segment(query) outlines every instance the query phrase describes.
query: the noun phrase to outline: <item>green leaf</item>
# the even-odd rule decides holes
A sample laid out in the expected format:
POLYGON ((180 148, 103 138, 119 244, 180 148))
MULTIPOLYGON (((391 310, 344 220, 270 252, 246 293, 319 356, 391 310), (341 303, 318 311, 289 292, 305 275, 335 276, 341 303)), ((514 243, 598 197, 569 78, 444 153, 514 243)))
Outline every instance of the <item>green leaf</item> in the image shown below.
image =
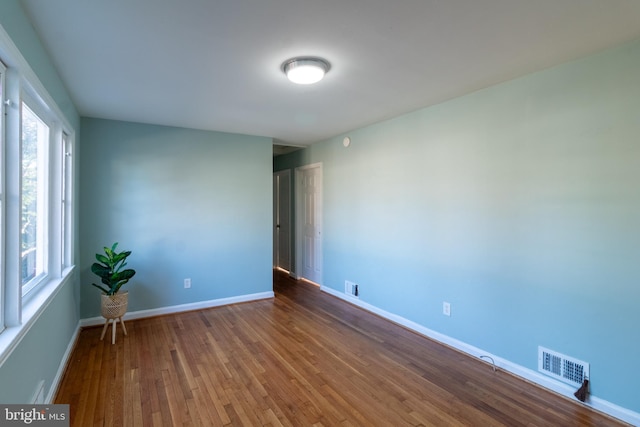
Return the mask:
POLYGON ((96 254, 96 260, 106 265, 107 264, 109 263, 109 259, 103 255, 101 254, 96 254))
POLYGON ((103 249, 105 253, 106 253, 110 260, 111 259, 113 258, 113 252, 110 248, 106 247, 103 248, 103 249))
POLYGON ((110 268, 97 263, 93 263, 91 267, 91 271, 95 274, 101 277, 109 276, 111 274, 111 270, 110 268))
POLYGON ((133 277, 136 273, 135 270, 131 269, 127 269, 117 273, 117 276, 118 280, 127 280, 127 281, 133 277))
POLYGON ((100 277, 104 286, 96 285, 94 282, 92 285, 100 289, 107 294, 111 295, 115 293, 135 275, 135 270, 131 269, 123 269, 127 264, 125 260, 132 252, 127 250, 117 254, 116 250, 118 243, 116 242, 110 247, 104 247, 104 254, 96 254, 96 260, 100 262, 91 264, 91 271, 95 274, 100 277))

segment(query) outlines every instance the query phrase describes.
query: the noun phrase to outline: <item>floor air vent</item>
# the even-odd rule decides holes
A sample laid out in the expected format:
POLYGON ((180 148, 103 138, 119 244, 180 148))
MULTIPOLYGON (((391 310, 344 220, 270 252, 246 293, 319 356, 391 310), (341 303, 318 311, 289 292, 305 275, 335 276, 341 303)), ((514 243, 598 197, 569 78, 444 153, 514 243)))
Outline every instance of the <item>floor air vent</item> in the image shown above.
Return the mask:
POLYGON ((589 364, 584 362, 539 346, 538 353, 538 370, 543 373, 553 377, 571 385, 582 385, 583 380, 589 378, 589 364))

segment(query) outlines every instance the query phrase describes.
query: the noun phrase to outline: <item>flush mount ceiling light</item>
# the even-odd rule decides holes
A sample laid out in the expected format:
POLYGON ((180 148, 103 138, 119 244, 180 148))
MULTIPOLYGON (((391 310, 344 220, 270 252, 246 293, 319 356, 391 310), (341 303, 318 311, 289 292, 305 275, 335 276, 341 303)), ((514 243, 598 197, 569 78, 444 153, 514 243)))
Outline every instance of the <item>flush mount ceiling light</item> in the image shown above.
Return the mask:
POLYGON ((320 81, 329 70, 331 65, 326 60, 315 57, 297 57, 285 61, 282 65, 282 69, 289 79, 291 81, 298 84, 312 84, 320 81))

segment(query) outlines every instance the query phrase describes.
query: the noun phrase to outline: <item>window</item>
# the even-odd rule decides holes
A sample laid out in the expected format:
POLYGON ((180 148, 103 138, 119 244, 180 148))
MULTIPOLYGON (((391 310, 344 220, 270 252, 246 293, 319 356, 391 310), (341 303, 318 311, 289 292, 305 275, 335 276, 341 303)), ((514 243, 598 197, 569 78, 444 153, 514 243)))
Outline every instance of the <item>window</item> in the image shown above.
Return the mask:
MULTIPOLYGON (((5 208, 4 198, 5 200, 4 183, 4 139, 5 132, 4 119, 4 104, 0 104, 0 333, 4 328, 4 307, 3 294, 5 269, 4 266, 4 217, 3 213, 5 208)), ((5 96, 5 72, 6 68, 4 64, 0 61, 0 101, 4 102, 5 96)))
POLYGON ((66 118, 16 47, 0 26, 0 266, 0 364, 40 315, 62 285, 72 278, 74 256, 72 244, 74 237, 73 203, 74 181, 72 153, 74 146, 74 131, 66 118))
POLYGON ((34 288, 45 274, 45 263, 47 252, 45 245, 47 211, 46 200, 46 191, 48 187, 47 170, 47 155, 49 135, 49 126, 23 102, 21 112, 22 119, 21 172, 21 189, 20 193, 21 203, 20 219, 21 253, 21 283, 24 295, 34 288))

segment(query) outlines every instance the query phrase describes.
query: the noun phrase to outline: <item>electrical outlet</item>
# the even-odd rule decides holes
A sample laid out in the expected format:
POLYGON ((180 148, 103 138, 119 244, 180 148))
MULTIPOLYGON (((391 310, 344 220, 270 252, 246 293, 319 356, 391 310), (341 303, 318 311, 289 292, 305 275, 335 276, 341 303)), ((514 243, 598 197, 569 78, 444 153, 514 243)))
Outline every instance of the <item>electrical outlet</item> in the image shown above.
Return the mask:
POLYGON ((443 314, 446 316, 451 316, 451 306, 449 302, 443 302, 443 314))
POLYGON ((184 281, 184 288, 186 289, 191 288, 191 279, 189 278, 185 278, 184 281))

